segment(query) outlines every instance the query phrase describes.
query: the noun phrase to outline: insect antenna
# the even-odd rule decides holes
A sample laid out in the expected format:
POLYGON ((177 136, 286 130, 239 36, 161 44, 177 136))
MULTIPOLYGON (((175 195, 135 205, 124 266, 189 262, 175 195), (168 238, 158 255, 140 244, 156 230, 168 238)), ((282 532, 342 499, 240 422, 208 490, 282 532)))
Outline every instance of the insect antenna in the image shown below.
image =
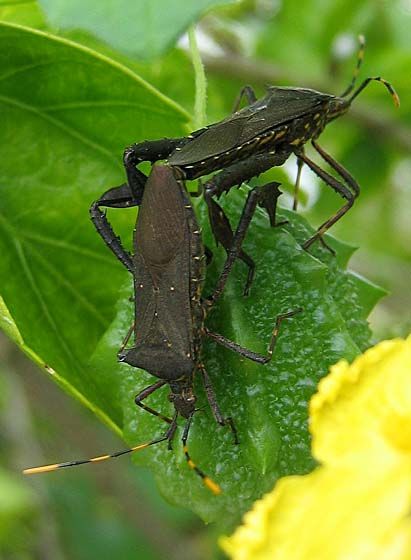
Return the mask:
POLYGON ((349 85, 339 97, 344 97, 348 95, 354 88, 363 61, 365 49, 365 38, 363 35, 359 35, 358 39, 359 43, 359 48, 357 56, 357 61, 350 84, 349 85))
MULTIPOLYGON (((148 442, 123 450, 111 454, 107 454, 82 460, 78 460, 52 464, 29 468, 23 470, 23 474, 27 475, 51 472, 63 468, 73 467, 90 463, 97 463, 131 453, 142 450, 148 447, 164 441, 169 440, 169 432, 166 435, 148 442)), ((220 486, 203 472, 192 460, 188 450, 187 443, 188 435, 192 420, 192 416, 190 416, 184 429, 182 440, 184 453, 189 467, 195 471, 202 479, 204 485, 216 495, 220 494, 221 490, 220 486)))
MULTIPOLYGON (((388 90, 393 99, 395 106, 399 108, 400 102, 399 97, 394 88, 389 82, 379 76, 375 77, 370 77, 365 79, 347 101, 349 105, 371 81, 380 81, 388 90)), ((358 39, 359 41, 359 49, 357 57, 357 63, 350 84, 340 96, 341 97, 345 97, 352 92, 355 86, 364 57, 365 47, 365 39, 363 35, 359 35, 358 39)))
POLYGON ((394 88, 390 83, 381 77, 377 76, 378 77, 372 77, 366 78, 353 94, 351 96, 347 101, 350 105, 352 102, 367 85, 372 81, 377 81, 382 83, 386 87, 393 99, 395 106, 398 107, 400 106, 400 101, 399 97, 394 88))
POLYGON ((188 451, 187 442, 189 430, 191 425, 194 412, 193 412, 188 419, 184 428, 183 437, 182 435, 183 450, 189 467, 196 472, 197 475, 200 476, 205 486, 210 490, 216 495, 219 495, 222 491, 220 486, 213 480, 209 477, 195 464, 190 455, 188 451))
POLYGON ((166 435, 148 442, 120 451, 110 454, 103 455, 83 460, 79 460, 66 462, 47 465, 25 469, 23 470, 23 474, 29 475, 30 474, 36 474, 50 472, 62 468, 72 467, 90 463, 95 463, 118 457, 127 454, 135 452, 169 439, 166 435))

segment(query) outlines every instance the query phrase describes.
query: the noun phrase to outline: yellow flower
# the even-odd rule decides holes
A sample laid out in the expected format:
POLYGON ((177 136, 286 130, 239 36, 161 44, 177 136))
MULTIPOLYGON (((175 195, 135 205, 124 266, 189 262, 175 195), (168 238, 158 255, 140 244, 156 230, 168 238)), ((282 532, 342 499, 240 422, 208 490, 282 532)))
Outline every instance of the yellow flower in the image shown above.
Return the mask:
POLYGON ((331 368, 330 374, 321 381, 317 392, 310 401, 310 428, 313 438, 313 454, 321 464, 310 475, 286 477, 280 480, 272 492, 256 503, 251 511, 245 515, 244 522, 231 537, 221 538, 221 546, 234 560, 411 560, 411 337, 406 340, 386 341, 367 351, 350 365, 345 361, 341 361, 331 368))

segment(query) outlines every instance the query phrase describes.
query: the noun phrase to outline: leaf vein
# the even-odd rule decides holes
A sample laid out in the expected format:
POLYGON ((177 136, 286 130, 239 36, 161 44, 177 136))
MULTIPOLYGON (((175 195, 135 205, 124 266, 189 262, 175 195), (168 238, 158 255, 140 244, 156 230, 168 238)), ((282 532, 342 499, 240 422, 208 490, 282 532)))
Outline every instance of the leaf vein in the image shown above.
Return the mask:
POLYGON ((97 308, 93 305, 69 282, 61 275, 55 267, 51 266, 48 262, 34 246, 32 246, 31 249, 42 263, 45 269, 63 286, 72 294, 77 298, 78 302, 82 304, 99 322, 103 327, 107 327, 108 323, 105 319, 99 312, 97 308))
POLYGON ((108 159, 118 167, 123 168, 117 157, 113 156, 110 151, 85 136, 79 131, 70 127, 61 121, 32 106, 10 98, 2 95, 0 95, 0 101, 23 110, 34 114, 45 120, 59 129, 67 133, 67 134, 80 141, 88 147, 93 149, 108 159))
POLYGON ((110 256, 105 256, 93 251, 80 246, 71 244, 64 240, 58 240, 53 238, 40 235, 28 232, 24 232, 20 231, 19 233, 20 237, 33 241, 47 245, 53 246, 62 249, 99 261, 109 265, 115 268, 117 265, 114 259, 110 258, 110 256))
POLYGON ((22 246, 21 242, 16 238, 13 240, 18 258, 20 262, 24 273, 42 310, 44 315, 56 337, 60 341, 62 349, 63 349, 70 361, 75 363, 76 361, 72 353, 65 340, 62 336, 53 318, 31 271, 22 246))

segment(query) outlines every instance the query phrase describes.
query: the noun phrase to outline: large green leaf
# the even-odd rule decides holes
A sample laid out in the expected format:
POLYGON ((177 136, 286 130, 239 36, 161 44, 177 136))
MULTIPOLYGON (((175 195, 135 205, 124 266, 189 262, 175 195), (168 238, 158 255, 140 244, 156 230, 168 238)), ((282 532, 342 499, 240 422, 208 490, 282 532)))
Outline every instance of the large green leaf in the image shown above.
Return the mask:
MULTIPOLYGON (((127 274, 104 249, 87 217, 88 207, 104 190, 123 181, 121 157, 125 144, 140 139, 184 134, 187 117, 180 108, 127 69, 91 51, 64 40, 12 25, 0 24, 0 103, 2 156, 0 166, 1 193, 0 244, 3 257, 0 266, 2 296, 26 346, 32 349, 49 366, 65 379, 75 392, 79 391, 120 432, 122 414, 118 405, 101 390, 102 378, 97 384, 87 365, 88 359, 113 316, 113 305, 118 296, 118 287, 127 274)), ((128 214, 118 227, 129 230, 132 217, 128 214)))
MULTIPOLYGON (((125 180, 120 160, 124 144, 149 138, 184 134, 186 114, 129 70, 85 48, 55 37, 4 23, 0 27, 0 96, 2 157, 0 161, 1 216, 0 222, 2 321, 8 334, 58 383, 84 403, 131 444, 149 440, 165 430, 158 419, 135 407, 133 396, 154 380, 146 373, 117 363, 116 354, 132 320, 131 280, 98 238, 89 222, 87 208, 104 190, 125 180)), ((333 242, 339 256, 336 260, 325 249, 315 248, 313 257, 299 246, 313 231, 299 216, 283 212, 290 225, 273 229, 260 211, 254 220, 244 248, 256 260, 257 272, 249 299, 242 296, 245 273, 243 262, 236 263, 223 298, 207 322, 208 327, 256 351, 265 352, 277 313, 303 306, 303 312, 283 324, 273 362, 261 367, 207 341, 204 345, 204 356, 222 411, 235 419, 241 444, 235 447, 230 433, 216 425, 207 406, 196 415, 188 443, 193 457, 204 470, 221 484, 224 493, 215 498, 187 466, 177 437, 171 453, 163 444, 140 453, 134 460, 152 466, 163 493, 173 502, 193 509, 208 521, 219 519, 230 524, 282 474, 308 471, 312 466, 307 428, 307 401, 330 364, 342 357, 352 359, 370 340, 365 317, 379 290, 343 270, 351 250, 333 242)), ((109 217, 127 245, 131 240, 135 211, 111 211, 109 217)), ((244 200, 245 191, 233 192, 222 201, 235 223, 244 200)), ((219 249, 207 274, 206 293, 211 291, 224 257, 219 249)), ((150 397, 150 405, 170 414, 166 388, 150 397)), ((213 247, 203 206, 199 202, 198 211, 204 227, 206 244, 213 247)), ((204 392, 198 382, 199 404, 205 404, 204 392)))
POLYGON ((0 20, 6 21, 12 23, 17 23, 21 25, 25 25, 39 29, 45 29, 45 23, 43 13, 36 0, 0 0, 0 20))
POLYGON ((73 29, 79 29, 88 31, 118 50, 141 59, 150 59, 162 54, 175 43, 191 23, 195 22, 205 11, 215 6, 228 3, 234 0, 197 0, 193 2, 170 0, 135 0, 131 2, 127 0, 89 0, 85 2, 81 0, 38 0, 52 25, 66 30, 73 29))

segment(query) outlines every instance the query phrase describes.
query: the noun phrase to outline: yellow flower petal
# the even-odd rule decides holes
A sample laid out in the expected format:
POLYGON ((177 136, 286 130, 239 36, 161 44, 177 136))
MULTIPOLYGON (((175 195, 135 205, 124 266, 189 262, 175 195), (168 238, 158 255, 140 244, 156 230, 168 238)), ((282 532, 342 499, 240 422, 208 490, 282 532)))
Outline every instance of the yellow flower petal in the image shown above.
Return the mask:
POLYGON ((411 560, 411 340, 386 341, 369 350, 350 365, 343 360, 331 368, 331 374, 321 381, 318 392, 310 403, 310 417, 314 454, 323 463, 312 474, 299 477, 288 477, 280 480, 272 492, 256 503, 254 507, 244 518, 244 522, 231 537, 221 539, 221 545, 230 556, 236 560, 411 560))
POLYGON ((370 468, 366 473, 346 467, 328 468, 320 467, 308 476, 283 478, 277 484, 274 491, 256 503, 253 509, 244 516, 244 525, 239 527, 232 537, 221 538, 221 547, 235 560, 409 560, 411 556, 411 518, 409 514, 411 506, 411 463, 387 470, 370 468))
POLYGON ((385 341, 367 351, 350 365, 345 361, 341 361, 331 368, 331 373, 320 382, 317 394, 313 396, 310 405, 310 427, 313 437, 313 454, 320 461, 330 463, 352 458, 359 454, 385 454, 388 460, 390 455, 400 453, 411 454, 411 336, 406 340, 385 341))

